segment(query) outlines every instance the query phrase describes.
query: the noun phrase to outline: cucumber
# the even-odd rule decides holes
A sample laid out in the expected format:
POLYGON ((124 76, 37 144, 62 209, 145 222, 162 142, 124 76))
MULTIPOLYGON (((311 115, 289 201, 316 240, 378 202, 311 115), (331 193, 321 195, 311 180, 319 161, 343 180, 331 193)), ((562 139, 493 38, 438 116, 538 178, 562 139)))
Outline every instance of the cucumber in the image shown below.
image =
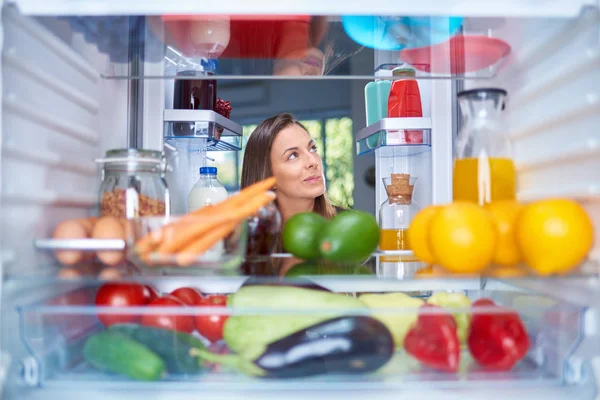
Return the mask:
POLYGON ((104 331, 88 338, 84 346, 83 352, 84 358, 88 363, 99 370, 122 374, 137 380, 150 381, 155 381, 161 379, 165 373, 165 365, 162 359, 156 354, 142 344, 121 333, 104 331))
POLYGON ((197 374, 203 371, 198 360, 190 355, 190 350, 194 348, 201 349, 205 348, 201 340, 193 336, 187 334, 159 328, 149 327, 130 323, 128 324, 115 324, 108 328, 108 332, 118 332, 128 336, 144 345, 161 357, 165 363, 168 372, 174 374, 197 374))

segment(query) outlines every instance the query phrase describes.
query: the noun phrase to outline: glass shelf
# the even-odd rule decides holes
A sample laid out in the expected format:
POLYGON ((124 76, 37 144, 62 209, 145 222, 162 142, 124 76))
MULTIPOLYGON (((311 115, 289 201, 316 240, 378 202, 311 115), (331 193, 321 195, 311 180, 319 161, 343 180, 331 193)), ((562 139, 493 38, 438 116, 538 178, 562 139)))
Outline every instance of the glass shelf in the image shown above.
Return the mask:
MULTIPOLYGON (((37 21, 55 33, 76 52, 89 55, 89 45, 107 56, 111 63, 102 64, 107 68, 98 72, 106 79, 196 79, 180 75, 203 64, 210 64, 211 79, 245 80, 252 79, 349 79, 372 80, 375 76, 372 59, 381 68, 401 65, 416 68, 418 79, 441 78, 456 79, 489 78, 495 76, 512 45, 493 37, 495 25, 485 19, 462 16, 425 16, 416 14, 366 15, 361 16, 333 14, 328 16, 304 14, 288 15, 169 15, 88 15, 83 14, 69 13, 65 16, 51 16, 36 17, 37 21), (467 34, 482 36, 476 43, 465 39, 467 34), (489 56, 498 61, 490 65, 489 56), (486 41, 482 51, 481 40, 486 41)), ((17 20, 25 18, 15 10, 10 10, 8 18, 17 20)))
POLYGON ((383 147, 394 147, 401 148, 401 154, 396 154, 399 156, 407 156, 419 154, 430 150, 431 146, 431 118, 384 118, 377 122, 359 131, 355 134, 355 138, 357 145, 357 154, 362 155, 383 147))
POLYGON ((184 149, 190 151, 236 151, 241 150, 242 128, 240 125, 230 120, 211 110, 175 110, 169 109, 164 111, 164 135, 165 142, 178 149, 184 149))

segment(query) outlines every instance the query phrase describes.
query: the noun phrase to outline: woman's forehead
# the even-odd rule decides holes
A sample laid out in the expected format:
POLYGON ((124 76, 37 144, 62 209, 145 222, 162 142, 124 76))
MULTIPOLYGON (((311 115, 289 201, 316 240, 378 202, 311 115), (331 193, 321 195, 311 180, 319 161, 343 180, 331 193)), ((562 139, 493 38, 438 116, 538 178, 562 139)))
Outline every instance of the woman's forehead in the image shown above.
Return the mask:
POLYGON ((285 128, 278 133, 273 143, 273 149, 285 148, 294 147, 302 147, 307 146, 311 139, 309 134, 301 126, 294 124, 285 128))

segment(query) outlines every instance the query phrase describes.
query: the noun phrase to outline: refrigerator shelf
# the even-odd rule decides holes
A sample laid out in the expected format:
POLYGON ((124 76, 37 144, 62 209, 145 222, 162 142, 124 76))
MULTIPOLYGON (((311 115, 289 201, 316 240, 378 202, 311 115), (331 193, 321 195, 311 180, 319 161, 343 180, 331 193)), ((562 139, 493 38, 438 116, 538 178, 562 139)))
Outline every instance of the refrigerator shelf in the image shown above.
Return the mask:
POLYGON ((400 156, 408 156, 420 154, 431 150, 431 118, 384 118, 375 123, 360 130, 355 134, 355 138, 357 145, 357 155, 362 155, 383 147, 393 147, 402 149, 400 156))
POLYGON ((165 142, 179 149, 186 149, 189 151, 234 151, 241 150, 241 139, 243 130, 240 125, 211 110, 184 110, 166 109, 163 116, 164 124, 164 134, 165 142))
MULTIPOLYGON (((72 281, 56 294, 43 301, 19 305, 17 309, 21 323, 20 336, 23 344, 38 365, 32 370, 39 371, 33 385, 43 388, 59 387, 76 384, 90 389, 135 387, 140 389, 153 387, 167 389, 180 385, 179 389, 200 391, 217 389, 220 384, 239 390, 277 390, 293 388, 299 390, 339 389, 340 385, 350 385, 356 389, 374 389, 381 385, 392 388, 408 387, 425 383, 434 387, 468 387, 480 385, 503 387, 507 385, 548 387, 580 384, 586 374, 580 375, 578 381, 572 381, 573 368, 584 368, 571 358, 583 338, 585 309, 549 296, 523 291, 516 287, 498 282, 477 283, 465 280, 449 285, 443 289, 423 282, 422 290, 451 291, 463 293, 472 300, 486 297, 518 313, 526 327, 531 345, 527 356, 510 371, 496 372, 486 370, 474 363, 466 349, 461 352, 462 363, 458 373, 437 372, 424 367, 398 348, 392 359, 376 372, 368 374, 327 373, 312 378, 277 380, 252 378, 227 369, 207 370, 198 376, 170 374, 159 382, 140 382, 94 369, 83 359, 83 346, 90 336, 105 329, 96 316, 100 312, 104 315, 129 315, 135 318, 154 313, 182 318, 204 315, 256 316, 287 319, 309 315, 318 319, 329 319, 332 311, 321 308, 311 308, 300 305, 253 308, 235 308, 195 307, 176 308, 130 307, 127 311, 109 308, 98 309, 94 305, 95 295, 101 282, 91 283, 74 288, 72 281)), ((340 313, 342 317, 385 315, 411 321, 419 306, 399 306, 392 308, 349 308, 340 313)), ((210 287, 211 282, 182 280, 154 279, 155 286, 160 292, 167 293, 180 286, 194 286, 198 282, 210 287)), ((464 312, 474 313, 494 312, 492 308, 472 309, 454 307, 445 310, 454 314, 464 312)), ((406 287, 384 286, 374 292, 403 292, 409 294, 406 287)), ((230 287, 225 293, 235 292, 238 288, 230 287)), ((199 339, 204 340, 198 333, 193 333, 199 339)))
POLYGON ((115 239, 37 239, 34 243, 35 247, 40 250, 75 250, 88 251, 111 250, 117 251, 125 249, 126 245, 125 240, 115 239))

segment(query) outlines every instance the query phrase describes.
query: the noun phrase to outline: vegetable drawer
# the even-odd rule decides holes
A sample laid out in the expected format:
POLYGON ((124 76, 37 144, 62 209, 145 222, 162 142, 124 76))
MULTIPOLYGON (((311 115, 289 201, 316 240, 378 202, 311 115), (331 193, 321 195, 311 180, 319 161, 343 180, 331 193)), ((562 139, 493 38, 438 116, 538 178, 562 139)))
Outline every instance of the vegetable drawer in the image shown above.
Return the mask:
MULTIPOLYGON (((21 339, 30 356, 23 365, 27 383, 35 388, 80 385, 102 388, 157 387, 179 390, 215 390, 224 385, 232 389, 255 390, 320 390, 340 388, 375 389, 423 385, 441 387, 472 385, 499 386, 545 386, 578 384, 585 376, 574 371, 571 357, 582 341, 584 308, 549 297, 522 291, 509 285, 493 285, 501 290, 488 290, 471 282, 452 284, 452 291, 428 290, 408 291, 387 282, 384 293, 364 290, 335 292, 323 285, 307 284, 294 283, 265 286, 256 282, 237 285, 222 296, 202 294, 226 300, 175 306, 170 303, 122 307, 98 306, 99 293, 117 289, 101 282, 90 282, 39 303, 18 306, 21 339)), ((171 293, 180 286, 202 286, 189 281, 179 286, 163 279, 144 283, 128 282, 128 289, 153 286, 150 296, 171 293)))

